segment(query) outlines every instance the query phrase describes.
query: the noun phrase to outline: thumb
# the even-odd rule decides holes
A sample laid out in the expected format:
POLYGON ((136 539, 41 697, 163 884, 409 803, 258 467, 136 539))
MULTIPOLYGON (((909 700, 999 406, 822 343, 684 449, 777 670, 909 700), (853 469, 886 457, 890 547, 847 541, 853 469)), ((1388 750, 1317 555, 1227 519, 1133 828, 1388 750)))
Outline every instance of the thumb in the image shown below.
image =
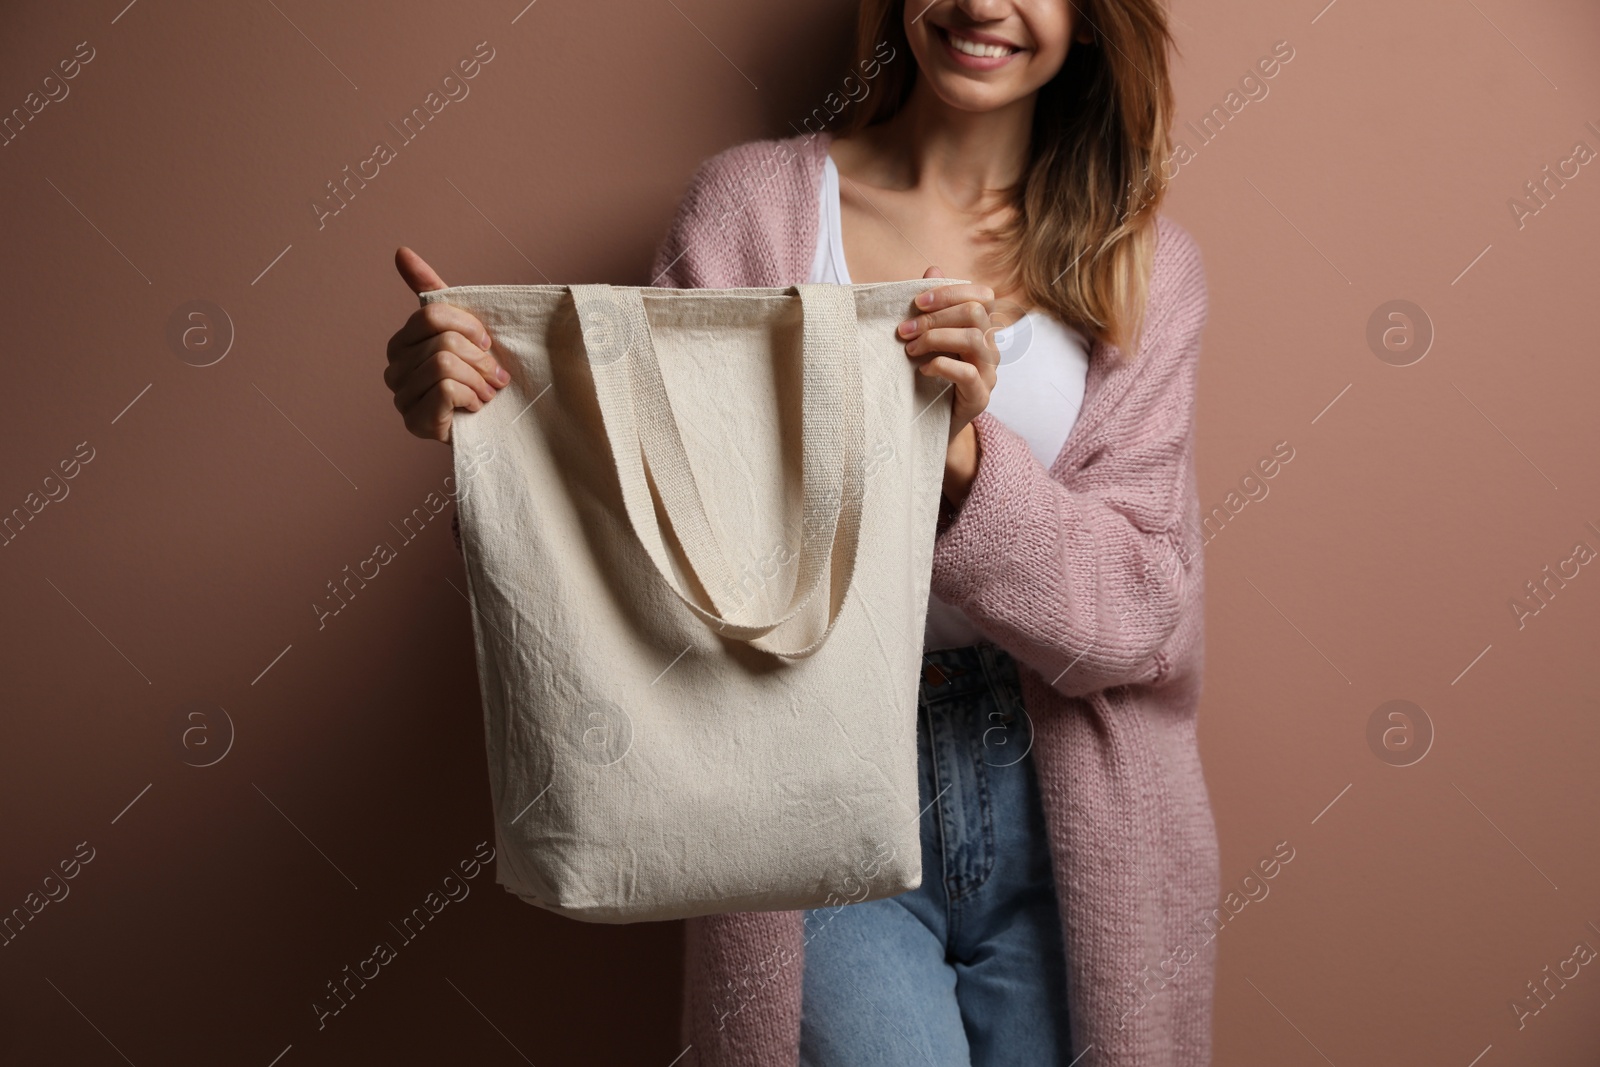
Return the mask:
POLYGON ((395 265, 400 274, 410 288, 417 294, 448 287, 441 277, 418 255, 408 247, 401 246, 395 254, 395 265))
POLYGON ((947 277, 943 271, 936 266, 931 266, 924 272, 923 278, 947 277))

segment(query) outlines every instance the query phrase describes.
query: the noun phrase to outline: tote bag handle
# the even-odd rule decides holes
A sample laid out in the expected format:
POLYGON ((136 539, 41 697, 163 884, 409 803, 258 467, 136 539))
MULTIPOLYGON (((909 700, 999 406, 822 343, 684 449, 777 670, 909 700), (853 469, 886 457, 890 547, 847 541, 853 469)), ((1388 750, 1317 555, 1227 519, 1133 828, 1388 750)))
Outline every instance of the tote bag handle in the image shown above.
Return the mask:
POLYGON ((663 380, 641 290, 597 284, 570 286, 623 499, 633 529, 667 585, 693 613, 724 635, 785 658, 806 658, 820 649, 836 622, 854 575, 864 499, 864 403, 854 294, 848 286, 797 284, 802 313, 802 526, 796 582, 789 604, 774 618, 751 618, 735 580, 729 554, 711 525, 663 380), (653 483, 694 576, 711 602, 709 610, 681 587, 675 576, 657 521, 649 483, 653 483), (799 616, 819 593, 829 596, 825 622, 798 636, 773 632, 799 616))

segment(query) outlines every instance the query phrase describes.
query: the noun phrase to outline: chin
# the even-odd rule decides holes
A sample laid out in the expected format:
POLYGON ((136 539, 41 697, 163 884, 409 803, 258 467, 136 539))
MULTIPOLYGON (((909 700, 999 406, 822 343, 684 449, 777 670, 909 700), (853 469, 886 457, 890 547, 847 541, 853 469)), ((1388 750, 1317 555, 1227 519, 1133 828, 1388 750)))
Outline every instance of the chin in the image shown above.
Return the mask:
POLYGON ((941 71, 930 74, 924 67, 918 74, 927 78, 929 87, 938 98, 948 106, 961 111, 977 113, 997 110, 1028 94, 1028 88, 991 83, 981 83, 974 79, 941 71))

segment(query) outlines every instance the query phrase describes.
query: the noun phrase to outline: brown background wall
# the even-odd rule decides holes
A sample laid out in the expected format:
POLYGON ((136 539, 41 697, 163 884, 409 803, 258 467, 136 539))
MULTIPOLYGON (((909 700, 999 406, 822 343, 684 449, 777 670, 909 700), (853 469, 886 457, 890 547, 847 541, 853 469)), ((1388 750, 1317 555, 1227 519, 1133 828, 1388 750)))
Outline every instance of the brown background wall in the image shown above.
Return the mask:
MULTIPOLYGON (((581 927, 516 902, 484 873, 320 1032, 310 1004, 491 833, 467 605, 444 516, 321 629, 311 605, 447 476, 447 450, 406 436, 380 380, 384 340, 416 305, 389 266, 395 245, 416 246, 451 282, 640 281, 692 167, 726 144, 789 132, 839 82, 854 5, 705 0, 359 5, 116 1, 10 7, 0 39, 0 109, 16 108, 84 40, 94 56, 0 154, 6 305, 0 513, 65 488, 0 551, 1 910, 17 907, 84 841, 94 857, 0 954, 0 1059, 75 1063, 670 1062, 675 1056, 677 926, 581 927), (321 230, 311 202, 483 40, 495 55, 456 101, 321 230), (206 368, 168 340, 169 319, 202 298, 224 310, 202 337, 227 355, 206 368)), ((1319 1, 1179 0, 1179 118, 1197 123, 1278 40, 1295 58, 1179 170, 1168 209, 1202 244, 1213 298, 1202 369, 1202 503, 1224 506, 1250 467, 1284 441, 1295 455, 1211 542, 1203 746, 1223 843, 1223 882, 1255 894, 1220 934, 1218 1064, 1589 1065, 1600 1042, 1600 967, 1588 966, 1520 1029, 1509 1003, 1583 941, 1600 949, 1596 673, 1600 578, 1589 564, 1520 629, 1509 601, 1582 542, 1600 550, 1594 242, 1600 234, 1600 165, 1588 164, 1520 227, 1506 203, 1581 140, 1600 151, 1599 10, 1582 0, 1319 1), (1397 298, 1421 305, 1435 337, 1421 362, 1394 367, 1367 344, 1368 318, 1397 298), (1369 719, 1395 698, 1421 706, 1434 736, 1423 760, 1369 740, 1369 719), (1240 883, 1282 841, 1295 857, 1268 883, 1240 883)))

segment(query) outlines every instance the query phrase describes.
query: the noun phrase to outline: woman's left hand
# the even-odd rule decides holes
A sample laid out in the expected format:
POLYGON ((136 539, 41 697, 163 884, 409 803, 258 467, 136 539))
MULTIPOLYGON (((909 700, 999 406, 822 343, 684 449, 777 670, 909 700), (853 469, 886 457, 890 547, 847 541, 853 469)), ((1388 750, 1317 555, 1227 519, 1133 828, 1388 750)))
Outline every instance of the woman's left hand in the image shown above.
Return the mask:
MULTIPOLYGON (((899 325, 898 335, 905 340, 907 357, 922 359, 918 372, 948 381, 955 391, 950 420, 950 434, 943 493, 958 505, 964 500, 978 469, 978 442, 971 421, 986 408, 995 382, 999 356, 990 319, 996 295, 990 287, 972 284, 951 284, 920 293, 915 302, 919 314, 899 325)), ((944 277, 937 267, 930 267, 923 277, 944 277)))

